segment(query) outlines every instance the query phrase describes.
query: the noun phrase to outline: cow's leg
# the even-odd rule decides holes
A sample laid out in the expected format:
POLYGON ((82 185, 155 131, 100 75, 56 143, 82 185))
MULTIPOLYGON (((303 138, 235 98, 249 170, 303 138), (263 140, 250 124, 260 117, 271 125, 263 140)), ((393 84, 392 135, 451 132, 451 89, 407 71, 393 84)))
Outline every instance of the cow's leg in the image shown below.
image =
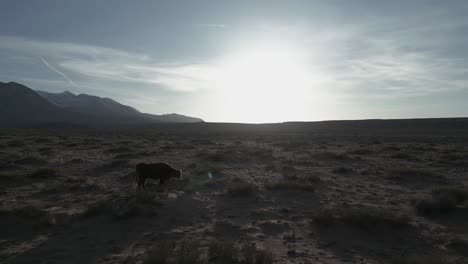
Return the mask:
POLYGON ((140 190, 145 189, 145 183, 146 179, 144 178, 138 178, 137 185, 137 189, 140 190))
POLYGON ((142 180, 142 186, 143 190, 146 190, 146 178, 142 180))
POLYGON ((162 189, 163 183, 164 185, 164 180, 161 178, 159 178, 159 182, 157 190, 158 192, 162 192, 163 190, 162 189))
POLYGON ((138 192, 141 188, 141 182, 140 177, 137 176, 136 183, 136 189, 138 192))

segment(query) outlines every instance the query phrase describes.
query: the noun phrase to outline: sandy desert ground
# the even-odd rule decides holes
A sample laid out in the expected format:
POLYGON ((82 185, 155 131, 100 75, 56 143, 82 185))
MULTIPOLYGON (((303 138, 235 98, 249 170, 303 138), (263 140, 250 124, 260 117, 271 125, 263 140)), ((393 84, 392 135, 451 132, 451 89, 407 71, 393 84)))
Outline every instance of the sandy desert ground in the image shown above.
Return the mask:
POLYGON ((466 130, 446 131, 409 131, 402 129, 372 131, 362 128, 347 131, 335 130, 288 129, 286 124, 280 129, 260 126, 250 129, 206 125, 192 127, 90 130, 57 129, 53 130, 2 130, 0 134, 0 262, 7 263, 313 263, 468 263, 468 134, 466 130), (145 192, 135 192, 135 165, 140 162, 154 162, 165 161, 184 171, 183 181, 172 180, 161 187, 153 180, 145 192))

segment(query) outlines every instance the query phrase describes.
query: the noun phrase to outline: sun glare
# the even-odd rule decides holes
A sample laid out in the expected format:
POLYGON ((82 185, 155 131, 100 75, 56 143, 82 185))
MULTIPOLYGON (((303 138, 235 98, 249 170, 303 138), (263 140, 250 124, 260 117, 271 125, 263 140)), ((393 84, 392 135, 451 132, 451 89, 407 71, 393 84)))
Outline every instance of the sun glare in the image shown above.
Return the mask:
POLYGON ((287 120, 305 118, 304 114, 310 106, 308 102, 313 89, 312 80, 312 74, 299 54, 286 49, 274 49, 261 47, 236 53, 224 59, 221 65, 216 85, 221 94, 219 99, 223 102, 223 110, 228 120, 236 122, 250 122, 254 123, 269 122, 277 122, 287 120))

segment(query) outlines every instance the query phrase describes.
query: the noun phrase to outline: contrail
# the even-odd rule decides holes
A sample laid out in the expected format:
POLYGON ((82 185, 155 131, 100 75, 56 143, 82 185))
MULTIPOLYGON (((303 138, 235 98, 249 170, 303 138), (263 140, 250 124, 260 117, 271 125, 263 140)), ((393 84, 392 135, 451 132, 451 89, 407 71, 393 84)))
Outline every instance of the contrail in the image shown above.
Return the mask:
POLYGON ((53 67, 42 57, 40 57, 40 58, 45 65, 50 69, 55 72, 59 74, 63 77, 68 81, 70 85, 76 88, 80 88, 66 75, 53 67))

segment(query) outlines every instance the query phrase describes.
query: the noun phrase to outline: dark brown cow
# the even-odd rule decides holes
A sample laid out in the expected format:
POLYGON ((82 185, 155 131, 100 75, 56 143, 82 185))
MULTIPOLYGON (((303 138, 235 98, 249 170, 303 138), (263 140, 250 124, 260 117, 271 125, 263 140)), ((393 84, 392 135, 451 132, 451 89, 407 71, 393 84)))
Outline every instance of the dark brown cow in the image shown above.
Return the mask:
POLYGON ((171 178, 181 179, 182 170, 178 170, 174 168, 170 165, 166 163, 161 162, 159 163, 151 163, 153 164, 140 163, 136 165, 136 174, 137 190, 141 189, 145 189, 145 183, 148 178, 153 179, 159 179, 160 185, 171 178))

